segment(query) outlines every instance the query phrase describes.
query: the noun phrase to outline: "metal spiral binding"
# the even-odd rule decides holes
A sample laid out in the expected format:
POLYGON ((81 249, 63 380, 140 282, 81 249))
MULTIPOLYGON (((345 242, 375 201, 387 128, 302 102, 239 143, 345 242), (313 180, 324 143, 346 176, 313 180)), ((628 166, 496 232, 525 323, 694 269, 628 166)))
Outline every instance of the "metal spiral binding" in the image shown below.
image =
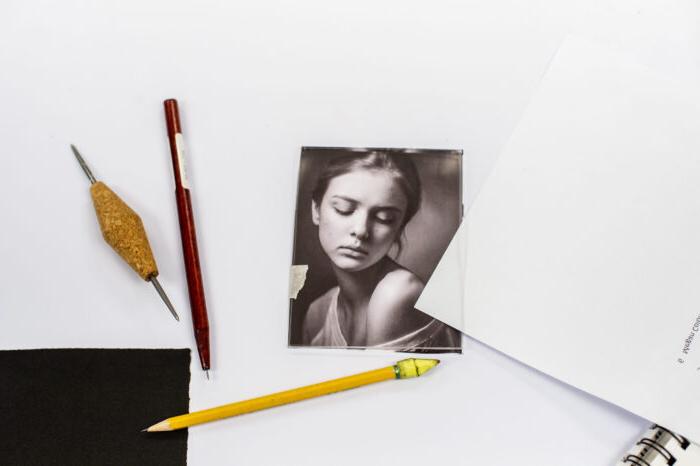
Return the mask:
POLYGON ((628 464, 638 466, 654 466, 663 464, 670 466, 676 463, 676 458, 672 452, 673 448, 669 448, 671 442, 676 442, 681 449, 686 450, 690 444, 687 439, 670 431, 659 425, 653 425, 642 439, 636 444, 634 449, 622 459, 622 464, 628 464), (657 462, 659 458, 663 462, 657 462))

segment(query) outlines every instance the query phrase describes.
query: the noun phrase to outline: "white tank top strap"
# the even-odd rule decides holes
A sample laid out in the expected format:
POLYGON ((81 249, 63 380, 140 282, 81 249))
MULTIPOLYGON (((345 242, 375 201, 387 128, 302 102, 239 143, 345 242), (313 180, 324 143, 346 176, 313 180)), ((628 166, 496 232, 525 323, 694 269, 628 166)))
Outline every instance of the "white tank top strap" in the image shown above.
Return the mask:
POLYGON ((337 307, 340 288, 335 286, 332 293, 327 313, 322 327, 318 333, 311 341, 311 346, 340 347, 347 347, 348 345, 342 333, 338 316, 338 311, 337 307))
POLYGON ((429 323, 417 330, 390 341, 373 346, 373 348, 384 349, 397 349, 408 350, 420 348, 425 346, 444 329, 444 324, 434 319, 429 322, 429 323))
MULTIPOLYGON (((433 318, 428 324, 414 331, 395 339, 379 344, 367 348, 402 350, 407 351, 435 346, 435 342, 444 340, 445 334, 447 327, 441 322, 433 318)), ((330 290, 330 299, 327 312, 322 326, 318 333, 311 339, 311 346, 319 346, 333 348, 347 348, 348 344, 342 332, 339 320, 338 309, 339 286, 330 290)))

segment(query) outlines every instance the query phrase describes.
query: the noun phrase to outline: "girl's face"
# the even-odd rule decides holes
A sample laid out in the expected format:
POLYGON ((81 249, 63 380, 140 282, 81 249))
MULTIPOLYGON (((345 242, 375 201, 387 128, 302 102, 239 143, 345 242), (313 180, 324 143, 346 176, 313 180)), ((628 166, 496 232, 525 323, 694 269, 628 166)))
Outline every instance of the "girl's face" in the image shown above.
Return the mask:
POLYGON ((319 227, 319 237, 322 248, 334 264, 341 269, 348 271, 361 271, 375 264, 387 254, 400 233, 407 205, 406 197, 392 175, 388 171, 361 169, 332 178, 319 205, 312 201, 312 217, 314 224, 319 227))

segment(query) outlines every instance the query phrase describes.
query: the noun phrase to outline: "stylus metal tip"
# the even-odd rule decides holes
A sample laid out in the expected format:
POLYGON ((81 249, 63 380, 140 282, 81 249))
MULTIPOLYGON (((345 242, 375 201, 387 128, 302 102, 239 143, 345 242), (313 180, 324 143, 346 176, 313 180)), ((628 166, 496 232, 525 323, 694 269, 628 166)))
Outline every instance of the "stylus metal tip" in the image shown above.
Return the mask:
POLYGON ((96 180, 91 171, 87 165, 85 161, 77 149, 75 145, 70 144, 71 149, 78 162, 86 175, 93 185, 96 181, 96 180))
POLYGON ((179 321, 180 319, 171 302, 158 281, 155 277, 151 277, 150 280, 156 290, 164 302, 175 319, 179 321))

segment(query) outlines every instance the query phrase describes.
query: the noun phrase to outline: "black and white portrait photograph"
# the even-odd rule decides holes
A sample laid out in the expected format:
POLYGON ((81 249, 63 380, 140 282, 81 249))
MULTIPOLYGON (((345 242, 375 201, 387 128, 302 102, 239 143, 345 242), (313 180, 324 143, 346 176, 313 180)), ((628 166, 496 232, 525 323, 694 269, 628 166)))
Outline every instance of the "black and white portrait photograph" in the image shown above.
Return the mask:
POLYGON ((459 225, 462 213, 462 152, 455 150, 303 147, 301 155, 296 209, 289 325, 289 345, 293 347, 380 349, 410 352, 460 352, 460 334, 455 330, 415 308, 416 301, 459 225))

